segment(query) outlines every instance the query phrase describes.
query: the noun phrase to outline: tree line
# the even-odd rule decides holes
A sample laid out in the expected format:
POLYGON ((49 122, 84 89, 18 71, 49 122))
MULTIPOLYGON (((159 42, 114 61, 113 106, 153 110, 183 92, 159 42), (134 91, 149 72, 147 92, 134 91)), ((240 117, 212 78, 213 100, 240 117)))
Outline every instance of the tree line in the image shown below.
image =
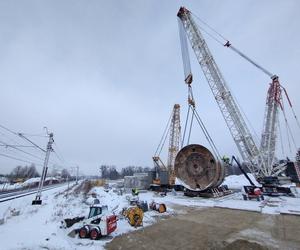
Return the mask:
POLYGON ((101 178, 114 180, 122 178, 124 178, 124 176, 131 176, 135 174, 133 173, 142 173, 150 171, 152 169, 148 167, 136 166, 128 166, 121 169, 121 171, 118 171, 114 165, 101 165, 100 168, 100 172, 101 178))
MULTIPOLYGON (((41 176, 39 172, 37 170, 35 164, 32 164, 28 166, 27 165, 23 166, 19 165, 14 168, 9 174, 5 175, 2 176, 5 176, 10 182, 14 181, 18 179, 26 180, 32 178, 39 177, 41 176)), ((51 177, 49 176, 56 177, 60 177, 66 179, 71 177, 71 175, 67 169, 63 169, 60 171, 54 168, 55 169, 53 169, 47 173, 47 177, 51 177)))

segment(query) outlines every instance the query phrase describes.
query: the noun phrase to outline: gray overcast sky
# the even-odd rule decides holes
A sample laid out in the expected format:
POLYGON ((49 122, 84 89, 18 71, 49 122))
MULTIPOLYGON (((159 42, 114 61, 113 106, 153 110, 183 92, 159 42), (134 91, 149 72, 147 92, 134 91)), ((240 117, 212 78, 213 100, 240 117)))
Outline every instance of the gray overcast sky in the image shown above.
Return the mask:
MULTIPOLYGON (((118 168, 130 165, 152 166, 151 158, 156 148, 174 103, 179 103, 182 107, 182 121, 185 116, 187 91, 183 81, 183 72, 176 14, 180 6, 184 5, 230 39, 234 45, 268 69, 280 76, 281 82, 288 90, 297 114, 300 110, 299 92, 300 22, 300 1, 296 0, 227 1, 215 0, 189 1, 60 1, 26 1, 0 0, 0 104, 1 124, 15 131, 33 134, 42 134, 44 125, 53 132, 60 154, 65 160, 65 165, 79 165, 82 171, 89 174, 96 173, 100 164, 115 164, 118 168)), ((262 130, 265 101, 269 78, 229 50, 207 38, 207 42, 227 82, 259 136, 262 130)), ((237 152, 236 148, 195 57, 190 50, 194 80, 194 93, 199 112, 222 154, 232 155, 237 152)), ((0 156, 1 172, 7 173, 20 162, 0 156)), ((1 146, 0 153, 34 161, 30 156, 1 146)), ((192 142, 207 145, 199 129, 195 125, 192 142)), ((0 140, 12 144, 11 139, 18 140, 4 130, 0 130, 0 140)), ((298 147, 300 142, 300 134, 293 119, 289 119, 298 147)), ((45 148, 46 138, 29 137, 45 148)), ((284 138, 285 154, 294 157, 295 147, 291 153, 284 138)), ((62 164, 53 153, 50 160, 62 164)), ((37 151, 31 151, 38 155, 43 156, 37 151)))

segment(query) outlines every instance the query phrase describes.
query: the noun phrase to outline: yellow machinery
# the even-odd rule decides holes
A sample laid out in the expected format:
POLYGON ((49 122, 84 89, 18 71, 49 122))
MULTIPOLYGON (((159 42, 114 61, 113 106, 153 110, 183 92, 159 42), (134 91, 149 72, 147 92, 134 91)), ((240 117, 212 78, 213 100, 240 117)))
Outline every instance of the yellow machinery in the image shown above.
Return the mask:
POLYGON ((131 207, 124 209, 122 213, 127 219, 130 225, 135 227, 142 226, 143 222, 143 217, 144 213, 142 209, 136 206, 135 207, 131 207))
POLYGON ((168 184, 172 186, 175 184, 175 177, 174 166, 175 158, 179 149, 179 144, 181 135, 180 116, 180 104, 175 104, 172 111, 170 118, 164 131, 163 135, 153 158, 154 163, 156 171, 156 177, 153 181, 153 184, 160 185, 167 183, 162 183, 161 178, 159 175, 160 172, 168 172, 168 184), (160 153, 161 153, 165 143, 168 136, 169 136, 168 158, 167 163, 167 167, 163 162, 160 157, 160 153))

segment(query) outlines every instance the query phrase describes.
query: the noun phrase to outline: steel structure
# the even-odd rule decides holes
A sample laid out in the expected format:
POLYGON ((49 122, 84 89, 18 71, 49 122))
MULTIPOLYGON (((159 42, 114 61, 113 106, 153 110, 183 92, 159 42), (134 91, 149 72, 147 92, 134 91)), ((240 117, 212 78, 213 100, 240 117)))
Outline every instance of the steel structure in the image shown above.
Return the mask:
POLYGON ((278 108, 281 104, 281 88, 277 76, 272 74, 257 64, 252 60, 231 45, 228 41, 224 46, 230 48, 272 78, 272 82, 268 92, 267 102, 261 143, 260 148, 258 148, 234 99, 223 76, 220 71, 209 49, 205 40, 192 16, 191 12, 184 7, 180 7, 177 15, 180 20, 186 35, 188 38, 198 61, 207 80, 210 88, 221 111, 227 125, 240 153, 244 161, 248 163, 248 169, 258 177, 270 176, 274 174, 273 169, 274 157, 276 142, 276 128, 278 120, 278 108))
POLYGON ((178 153, 179 149, 180 137, 181 133, 180 118, 180 106, 179 104, 175 104, 173 108, 172 117, 170 127, 169 141, 168 156, 167 166, 169 170, 169 171, 174 169, 174 165, 176 154, 178 153))
POLYGON ((169 184, 171 185, 175 184, 175 179, 174 168, 175 158, 179 150, 180 141, 181 137, 180 112, 180 104, 175 104, 174 106, 166 128, 156 151, 153 157, 152 157, 156 171, 156 178, 155 182, 160 183, 159 172, 162 171, 167 171, 169 175, 169 184), (160 153, 161 153, 166 141, 167 137, 169 137, 168 157, 166 166, 160 157, 160 153))
POLYGON ((270 176, 276 173, 274 167, 273 169, 274 163, 276 146, 277 130, 279 115, 279 107, 282 106, 282 102, 281 87, 277 76, 273 77, 273 78, 268 91, 266 102, 263 130, 261 139, 260 150, 263 157, 264 162, 267 167, 266 171, 266 175, 270 176))

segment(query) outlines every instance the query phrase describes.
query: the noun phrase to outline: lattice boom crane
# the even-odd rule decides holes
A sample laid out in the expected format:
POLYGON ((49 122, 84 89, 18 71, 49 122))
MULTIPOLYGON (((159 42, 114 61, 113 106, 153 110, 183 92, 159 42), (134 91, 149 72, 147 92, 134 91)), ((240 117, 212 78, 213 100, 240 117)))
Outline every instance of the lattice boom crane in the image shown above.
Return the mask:
MULTIPOLYGON (((281 90, 277 75, 272 74, 257 64, 245 55, 232 46, 228 41, 223 45, 230 48, 271 77, 272 81, 268 94, 266 112, 264 122, 264 126, 260 148, 258 148, 234 99, 223 76, 220 71, 209 49, 205 40, 192 16, 190 11, 181 6, 177 15, 183 27, 193 49, 211 90, 219 107, 232 136, 244 161, 248 162, 248 169, 258 177, 269 176, 273 174, 273 165, 276 140, 276 124, 278 120, 278 108, 281 104, 281 90)), ((191 76, 186 76, 186 79, 191 79, 191 76)), ((181 38, 181 42, 185 40, 181 38)))

